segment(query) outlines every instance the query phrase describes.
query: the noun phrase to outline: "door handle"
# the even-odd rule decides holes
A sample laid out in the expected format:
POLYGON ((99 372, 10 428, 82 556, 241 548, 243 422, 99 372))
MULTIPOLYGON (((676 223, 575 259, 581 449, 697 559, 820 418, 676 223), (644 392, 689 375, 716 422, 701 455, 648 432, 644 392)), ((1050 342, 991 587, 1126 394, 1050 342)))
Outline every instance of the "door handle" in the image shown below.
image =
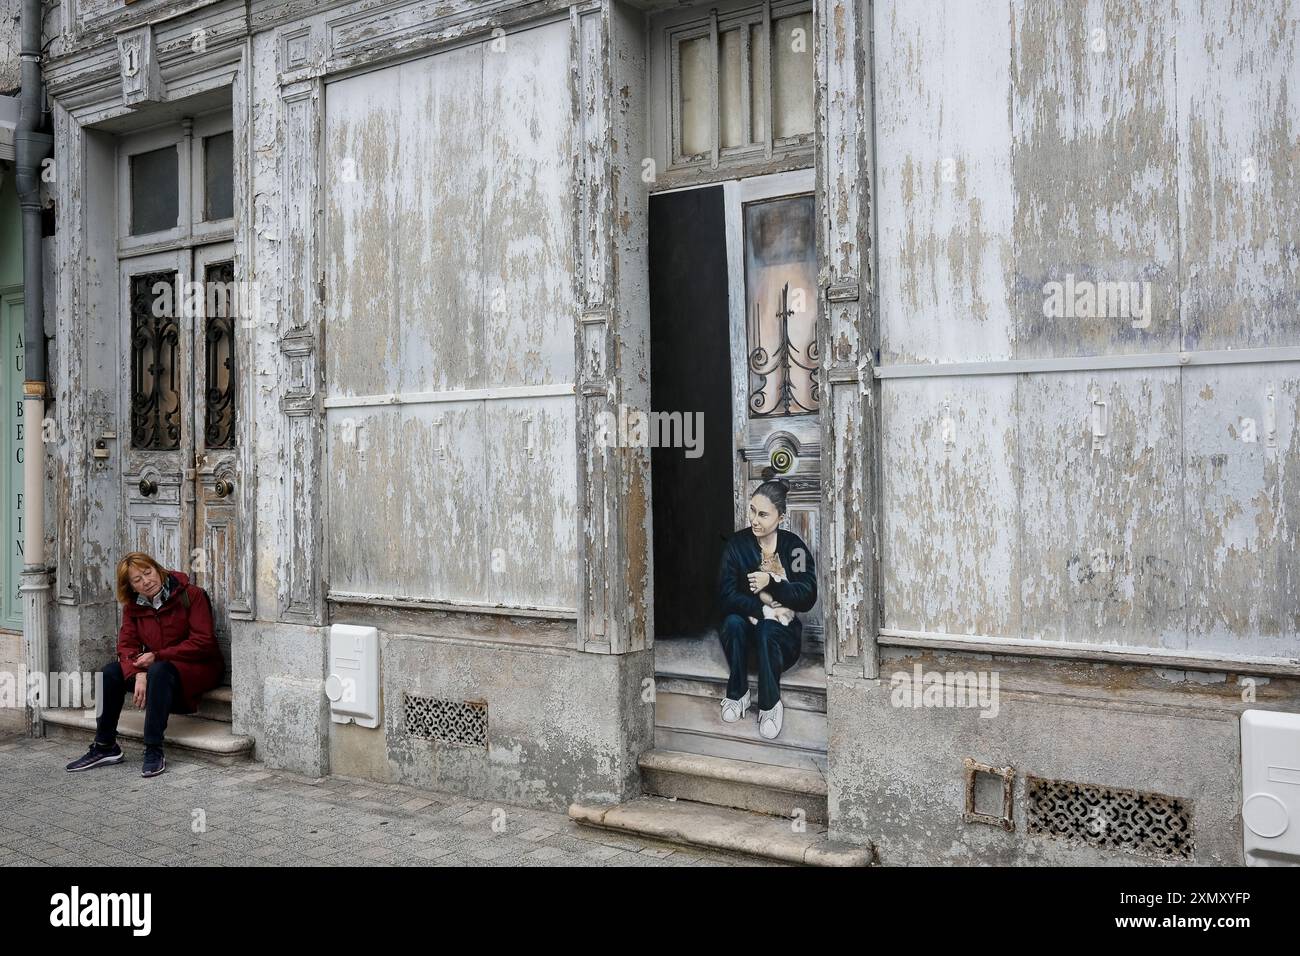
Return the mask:
POLYGON ((214 491, 217 498, 224 498, 230 495, 234 489, 234 482, 226 478, 222 478, 217 480, 214 486, 214 491))
POLYGON ((771 466, 777 474, 784 474, 790 471, 794 467, 795 461, 795 455, 792 449, 788 447, 777 447, 771 452, 770 459, 771 466))
POLYGON ((158 489, 156 481, 148 478, 141 478, 138 484, 138 490, 142 496, 147 497, 154 495, 158 489))

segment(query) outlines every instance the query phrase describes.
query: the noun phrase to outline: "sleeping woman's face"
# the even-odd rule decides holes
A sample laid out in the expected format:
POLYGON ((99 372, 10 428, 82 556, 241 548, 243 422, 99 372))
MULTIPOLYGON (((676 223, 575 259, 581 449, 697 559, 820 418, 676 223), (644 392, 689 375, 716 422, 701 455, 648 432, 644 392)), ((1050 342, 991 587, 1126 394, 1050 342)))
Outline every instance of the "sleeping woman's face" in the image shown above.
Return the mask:
POLYGON ((775 530, 780 520, 780 515, 775 506, 765 495, 756 494, 751 497, 749 504, 749 517, 751 528, 755 536, 760 538, 770 534, 775 530))
POLYGON ((137 593, 151 599, 156 595, 161 588, 163 583, 161 577, 153 567, 141 567, 131 566, 128 580, 132 589, 137 593))

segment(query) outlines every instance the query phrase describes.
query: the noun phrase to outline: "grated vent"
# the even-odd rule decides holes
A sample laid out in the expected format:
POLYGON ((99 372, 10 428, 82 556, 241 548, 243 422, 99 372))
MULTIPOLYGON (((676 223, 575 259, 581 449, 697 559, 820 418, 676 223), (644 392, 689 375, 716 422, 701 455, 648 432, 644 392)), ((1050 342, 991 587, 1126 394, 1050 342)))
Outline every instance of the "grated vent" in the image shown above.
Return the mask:
POLYGON ((1027 832, 1083 842, 1100 849, 1126 851, 1166 860, 1192 860, 1194 842, 1189 808, 1183 800, 1155 793, 1028 777, 1026 801, 1027 832))
POLYGON ((464 746, 487 748, 487 702, 468 702, 415 696, 404 693, 404 724, 407 735, 427 739, 464 746))

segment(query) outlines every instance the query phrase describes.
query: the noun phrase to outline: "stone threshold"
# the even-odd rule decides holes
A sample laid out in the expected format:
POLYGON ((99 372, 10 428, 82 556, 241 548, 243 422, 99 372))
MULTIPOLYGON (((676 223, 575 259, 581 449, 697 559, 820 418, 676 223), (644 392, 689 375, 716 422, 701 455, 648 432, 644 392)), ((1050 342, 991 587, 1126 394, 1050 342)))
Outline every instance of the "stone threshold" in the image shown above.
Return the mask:
POLYGON ((569 817, 579 824, 649 837, 667 842, 703 847, 799 865, 847 867, 863 867, 872 864, 872 848, 839 843, 829 840, 824 826, 808 824, 798 832, 789 820, 747 811, 655 797, 642 797, 621 804, 609 805, 573 803, 568 810, 569 817))

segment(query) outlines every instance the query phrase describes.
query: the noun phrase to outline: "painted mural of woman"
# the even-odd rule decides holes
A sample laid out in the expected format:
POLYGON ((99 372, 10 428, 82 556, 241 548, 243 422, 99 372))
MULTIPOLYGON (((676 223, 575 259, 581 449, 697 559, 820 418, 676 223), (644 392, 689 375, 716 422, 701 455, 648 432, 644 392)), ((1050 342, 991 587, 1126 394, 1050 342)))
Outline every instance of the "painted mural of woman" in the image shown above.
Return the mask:
POLYGON ((803 625, 796 613, 811 611, 817 599, 816 574, 811 550, 796 533, 779 527, 786 514, 789 485, 766 468, 763 481, 751 496, 748 509, 749 526, 736 532, 728 541, 721 560, 718 588, 723 619, 719 634, 729 667, 729 680, 721 708, 722 721, 730 723, 740 720, 749 708, 750 697, 747 665, 750 647, 756 651, 760 733, 764 739, 775 739, 782 731, 783 709, 780 697, 780 675, 799 660, 803 625))

